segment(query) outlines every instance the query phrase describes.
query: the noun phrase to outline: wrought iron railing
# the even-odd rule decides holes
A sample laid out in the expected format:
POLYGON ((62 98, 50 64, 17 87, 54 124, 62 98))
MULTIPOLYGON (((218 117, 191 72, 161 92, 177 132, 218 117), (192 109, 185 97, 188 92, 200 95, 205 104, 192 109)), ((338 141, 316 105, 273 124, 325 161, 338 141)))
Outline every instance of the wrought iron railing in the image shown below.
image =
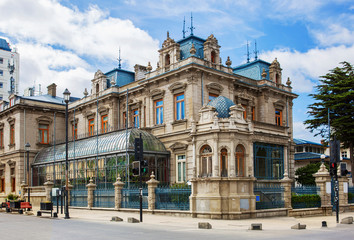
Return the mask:
POLYGON ((354 203, 354 187, 352 186, 350 187, 348 187, 348 202, 349 204, 354 203))
POLYGON ((105 188, 99 188, 94 191, 94 198, 93 207, 110 208, 114 208, 115 206, 115 195, 114 188, 109 189, 105 188))
POLYGON ((86 207, 88 206, 87 197, 88 194, 86 189, 74 189, 70 191, 71 197, 71 206, 82 207, 86 207))
POLYGON ((320 191, 320 187, 318 187, 314 185, 304 185, 302 186, 297 186, 292 188, 292 208, 296 209, 305 208, 312 208, 321 207, 321 199, 319 195, 318 194, 320 191))
POLYGON ((189 197, 191 194, 191 188, 189 187, 185 187, 181 188, 172 186, 167 186, 165 187, 160 187, 156 188, 155 192, 156 196, 155 208, 158 209, 182 210, 189 210, 190 208, 189 197))
POLYGON ((320 187, 319 187, 315 185, 304 185, 302 186, 296 186, 291 188, 292 193, 300 195, 307 194, 316 194, 320 192, 320 187))
POLYGON ((264 183, 256 183, 254 189, 254 193, 256 196, 256 209, 260 210, 261 209, 283 208, 284 206, 284 198, 283 200, 284 193, 284 189, 280 184, 264 183))
MULTIPOLYGON (((139 187, 130 185, 130 188, 123 188, 122 191, 122 198, 121 207, 124 208, 131 208, 138 209, 140 206, 140 200, 139 195, 140 190, 139 187)), ((148 207, 148 190, 145 186, 145 188, 142 188, 143 199, 142 200, 142 205, 143 209, 147 209, 148 207)))

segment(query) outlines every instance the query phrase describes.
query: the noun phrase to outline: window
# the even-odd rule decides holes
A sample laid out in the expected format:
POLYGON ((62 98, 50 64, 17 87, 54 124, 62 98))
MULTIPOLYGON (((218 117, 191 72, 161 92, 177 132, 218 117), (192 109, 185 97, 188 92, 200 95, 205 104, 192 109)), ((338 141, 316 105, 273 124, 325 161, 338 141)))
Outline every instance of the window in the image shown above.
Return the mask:
POLYGON ((170 56, 168 53, 165 57, 165 66, 171 65, 170 64, 170 56))
MULTIPOLYGON (((3 88, 3 83, 0 83, 0 88, 3 88)), ((1 72, 0 75, 1 77, 1 72)))
POLYGON ((100 93, 99 92, 99 84, 97 82, 96 87, 96 94, 100 93))
POLYGON ((3 136, 3 129, 0 129, 0 148, 3 148, 4 147, 3 136))
POLYGON ((201 155, 201 176, 204 177, 212 176, 212 150, 210 146, 208 145, 204 145, 201 149, 200 153, 201 155))
POLYGON ((255 106, 254 108, 253 106, 251 111, 253 112, 251 112, 252 116, 252 121, 255 121, 255 106))
POLYGON ((15 98, 11 98, 13 99, 10 99, 10 107, 14 105, 15 101, 15 98))
POLYGON ((254 176, 258 179, 282 179, 284 171, 284 161, 283 146, 263 143, 254 143, 254 176))
POLYGON ((94 119, 89 119, 88 122, 89 127, 88 125, 89 130, 88 128, 89 132, 89 136, 95 135, 94 134, 94 127, 95 123, 94 125, 94 119))
POLYGON ((176 178, 177 178, 176 182, 185 182, 186 180, 186 159, 185 155, 177 155, 176 158, 177 174, 176 178))
POLYGON ((49 142, 49 133, 48 135, 49 129, 49 125, 43 124, 39 124, 39 143, 44 144, 48 144, 49 142))
POLYGON ((222 149, 220 155, 220 165, 221 173, 221 177, 226 177, 228 176, 227 167, 227 149, 222 149))
POLYGON ((11 125, 10 126, 10 145, 14 145, 15 143, 15 131, 14 124, 13 124, 11 125))
POLYGON ((16 179, 17 178, 13 177, 11 179, 11 192, 15 192, 16 190, 16 179))
POLYGON ((139 110, 134 110, 132 111, 133 117, 132 115, 133 119, 133 123, 135 128, 139 128, 139 110))
POLYGON ((275 112, 275 124, 279 126, 282 126, 282 110, 276 109, 275 112))
POLYGON ((72 124, 72 126, 73 134, 72 132, 73 139, 77 139, 78 138, 77 131, 78 126, 77 123, 73 123, 75 124, 72 124))
POLYGON ((303 152, 303 146, 299 146, 295 148, 297 150, 294 152, 303 152))
POLYGON ((161 98, 160 100, 156 100, 154 103, 154 112, 155 120, 155 124, 160 125, 158 124, 163 124, 163 101, 161 98))
POLYGON ((209 102, 218 97, 218 95, 217 94, 209 93, 209 102))
POLYGON ((0 76, 3 76, 3 70, 0 70, 0 76))
POLYGON ((345 151, 343 151, 341 155, 343 159, 344 158, 347 158, 347 152, 345 151))
POLYGON ((243 104, 241 104, 244 109, 243 113, 243 117, 246 121, 247 117, 247 106, 243 104))
POLYGON ((3 176, 1 176, 1 179, 0 184, 1 184, 0 188, 0 192, 5 192, 5 180, 3 176))
POLYGON ((108 129, 108 115, 103 115, 101 118, 101 129, 102 133, 107 133, 108 129))
MULTIPOLYGON (((127 119, 126 116, 126 112, 123 112, 123 128, 126 128, 127 119)), ((127 127, 128 127, 128 126, 127 125, 127 127)))
POLYGON ((181 120, 185 118, 185 108, 184 97, 184 93, 179 94, 175 95, 175 120, 181 120))
POLYGON ((238 145, 236 148, 236 154, 235 158, 236 164, 236 176, 241 177, 245 176, 244 175, 244 166, 245 154, 245 150, 243 146, 242 145, 238 145))
POLYGON ((211 54, 211 62, 214 63, 216 62, 216 56, 215 51, 212 51, 211 54))
POLYGON ((3 58, 0 58, 0 64, 3 64, 3 58))

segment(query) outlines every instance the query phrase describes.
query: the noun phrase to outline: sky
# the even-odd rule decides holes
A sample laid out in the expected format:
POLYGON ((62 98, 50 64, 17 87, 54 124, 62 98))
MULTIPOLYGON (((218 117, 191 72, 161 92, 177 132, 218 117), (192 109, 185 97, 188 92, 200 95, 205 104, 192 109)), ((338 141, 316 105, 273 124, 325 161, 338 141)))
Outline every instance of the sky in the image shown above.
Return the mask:
POLYGON ((0 37, 7 39, 20 55, 20 74, 19 95, 23 95, 24 88, 35 86, 38 91, 40 83, 42 92, 46 94, 46 87, 52 83, 56 83, 58 96, 67 87, 74 97, 83 97, 84 88, 91 89, 91 81, 98 68, 105 73, 117 67, 118 50, 121 49, 122 69, 132 70, 135 64, 147 65, 150 61, 154 69, 158 60, 158 51, 166 37, 167 30, 175 41, 182 39, 183 19, 186 23, 187 37, 190 33, 191 13, 193 14, 194 35, 206 39, 211 33, 218 39, 223 64, 229 55, 233 67, 246 63, 247 41, 250 45, 251 62, 254 58, 255 44, 257 44, 258 58, 270 62, 277 58, 282 68, 283 84, 289 77, 292 82, 293 92, 299 95, 293 104, 294 137, 319 142, 321 138, 308 131, 302 122, 308 118, 307 108, 314 100, 308 95, 315 92, 315 87, 319 82, 319 77, 324 75, 344 61, 354 64, 354 1, 347 0, 231 0, 95 0, 0 0, 0 37))

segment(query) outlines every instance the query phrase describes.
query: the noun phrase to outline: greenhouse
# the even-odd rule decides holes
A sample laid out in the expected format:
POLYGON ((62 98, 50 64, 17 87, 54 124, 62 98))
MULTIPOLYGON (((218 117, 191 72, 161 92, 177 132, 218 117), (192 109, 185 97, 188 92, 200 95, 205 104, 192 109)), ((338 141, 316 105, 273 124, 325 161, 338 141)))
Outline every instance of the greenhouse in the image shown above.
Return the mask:
MULTIPOLYGON (((136 128, 126 130, 117 131, 68 142, 68 155, 69 177, 70 183, 76 187, 87 184, 92 177, 96 183, 102 187, 111 188, 119 175, 124 182, 133 184, 138 181, 138 177, 132 174, 132 163, 134 160, 134 141, 141 136, 143 141, 144 159, 148 161, 148 170, 143 177, 143 181, 148 180, 151 173, 154 172, 157 180, 163 183, 169 183, 169 153, 161 141, 150 133, 136 128)), ((42 186, 47 179, 52 180, 56 186, 63 186, 65 183, 65 143, 51 146, 40 151, 36 156, 32 165, 32 182, 33 186, 42 186)))

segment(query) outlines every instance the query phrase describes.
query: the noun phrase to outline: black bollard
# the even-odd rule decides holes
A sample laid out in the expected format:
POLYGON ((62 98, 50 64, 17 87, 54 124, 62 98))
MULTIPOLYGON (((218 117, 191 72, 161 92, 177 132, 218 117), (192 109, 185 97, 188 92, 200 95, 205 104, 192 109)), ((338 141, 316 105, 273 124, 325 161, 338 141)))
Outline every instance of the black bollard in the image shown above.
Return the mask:
POLYGON ((322 227, 327 227, 327 222, 326 221, 322 221, 322 227))

